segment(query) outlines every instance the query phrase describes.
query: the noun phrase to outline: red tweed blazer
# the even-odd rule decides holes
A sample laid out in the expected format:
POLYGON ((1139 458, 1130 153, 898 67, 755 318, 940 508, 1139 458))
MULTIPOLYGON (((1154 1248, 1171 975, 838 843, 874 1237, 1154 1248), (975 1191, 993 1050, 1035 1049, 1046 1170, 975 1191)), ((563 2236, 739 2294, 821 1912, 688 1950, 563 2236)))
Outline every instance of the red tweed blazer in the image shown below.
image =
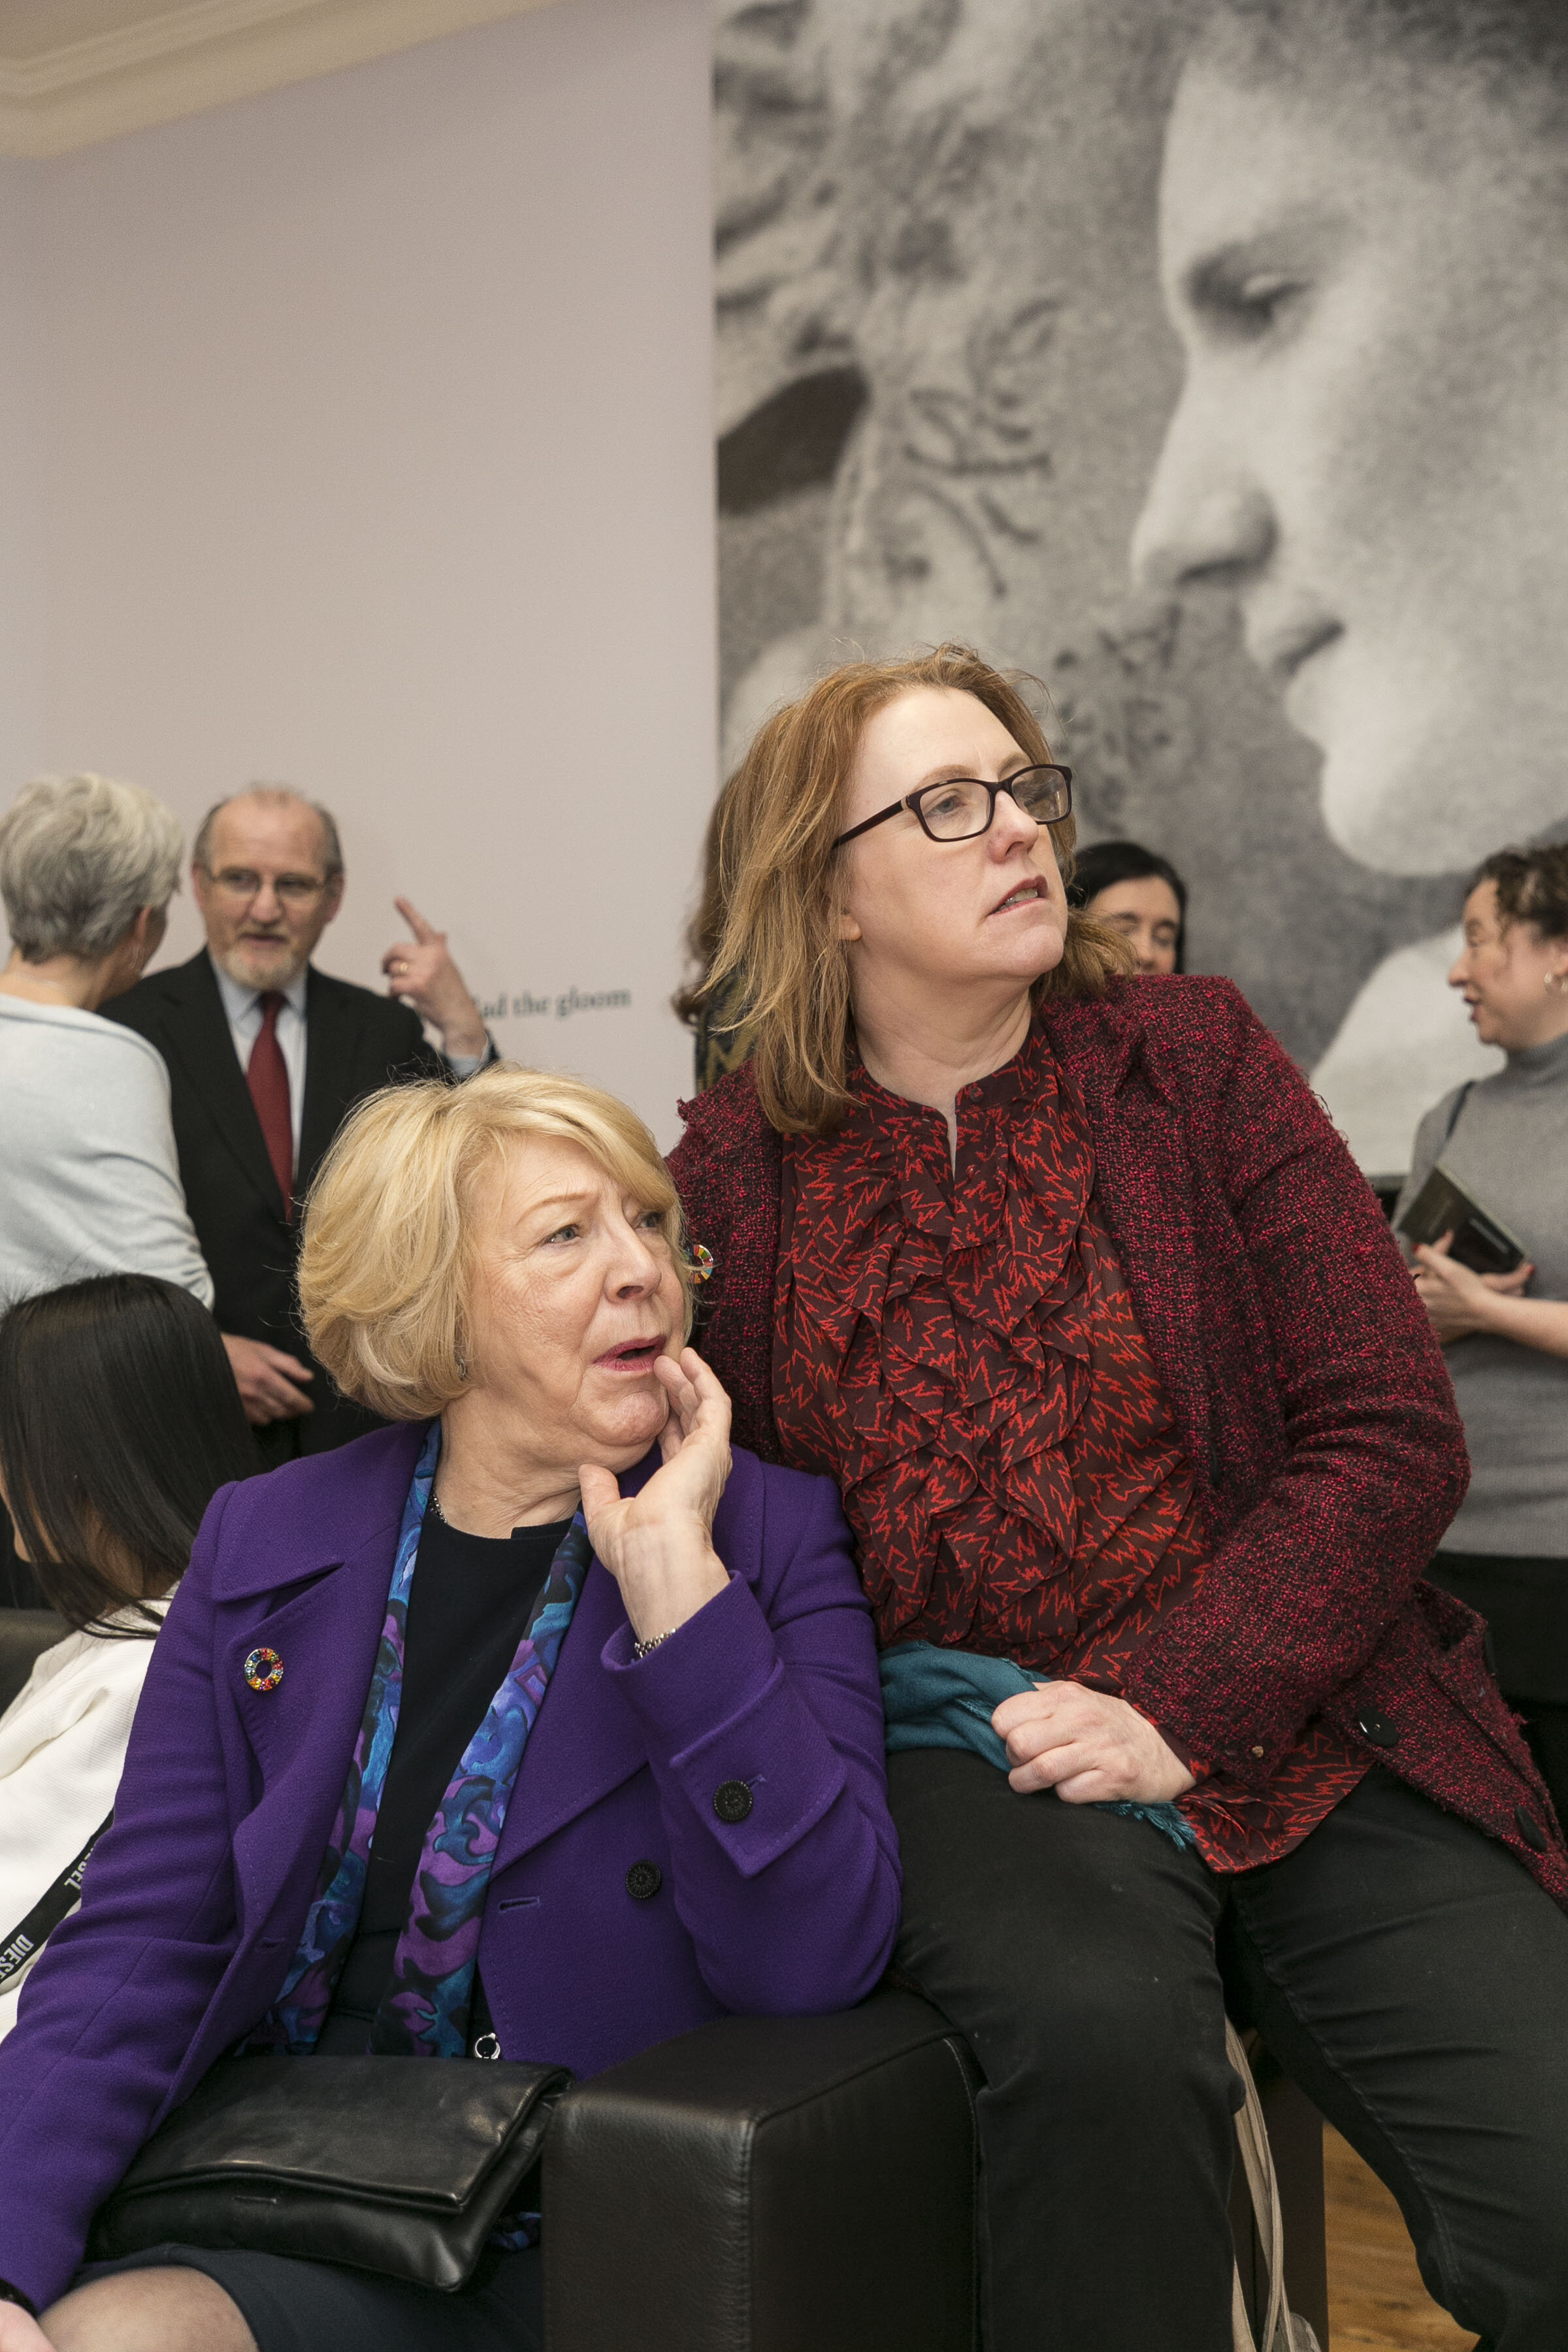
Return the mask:
MULTIPOLYGON (((1422 1580, 1424 1570, 1468 1481, 1463 1434, 1442 1357, 1375 1201, 1301 1076, 1229 982, 1194 978, 1113 982, 1106 998, 1052 1003, 1044 1015, 1048 1040, 1093 1131, 1097 1197, 1188 1453, 1213 1549, 1199 1597, 1158 1627, 1130 1670, 1125 1696, 1193 1754, 1261 1790, 1307 1721, 1323 1715, 1373 1760, 1507 1845, 1566 1908, 1568 1864, 1543 1783, 1483 1660, 1481 1621, 1422 1580)), ((669 1160, 691 1232, 715 1256, 700 1345, 735 1402, 737 1442, 778 1461, 771 1380, 782 1151, 744 1066, 682 1108, 687 1132, 669 1160)))

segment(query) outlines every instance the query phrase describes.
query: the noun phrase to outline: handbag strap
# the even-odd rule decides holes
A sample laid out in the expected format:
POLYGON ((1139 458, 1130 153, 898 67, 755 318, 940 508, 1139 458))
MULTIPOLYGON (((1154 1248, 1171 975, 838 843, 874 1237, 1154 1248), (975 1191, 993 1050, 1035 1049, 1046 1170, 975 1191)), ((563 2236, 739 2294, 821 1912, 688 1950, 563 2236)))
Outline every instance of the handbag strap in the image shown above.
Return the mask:
POLYGON ((1283 2252, 1283 2223, 1277 2179, 1261 2105, 1249 2061, 1234 2026, 1226 2020, 1226 2053, 1243 2085, 1244 2102, 1236 2120, 1237 2137, 1268 2280, 1268 2294, 1262 2329, 1255 2339, 1248 2321, 1238 2269, 1233 2271, 1233 2342, 1236 2352, 1292 2352, 1292 2326, 1286 2302, 1283 2252))
POLYGON ((1451 1139, 1474 1084, 1474 1080, 1465 1082, 1458 1090, 1439 1146, 1437 1157, 1440 1158, 1451 1139))
POLYGON ((79 1898, 84 1873, 96 1845, 114 1818, 111 1811, 93 1832, 78 1855, 59 1874, 0 1947, 0 1990, 19 1974, 79 1898))

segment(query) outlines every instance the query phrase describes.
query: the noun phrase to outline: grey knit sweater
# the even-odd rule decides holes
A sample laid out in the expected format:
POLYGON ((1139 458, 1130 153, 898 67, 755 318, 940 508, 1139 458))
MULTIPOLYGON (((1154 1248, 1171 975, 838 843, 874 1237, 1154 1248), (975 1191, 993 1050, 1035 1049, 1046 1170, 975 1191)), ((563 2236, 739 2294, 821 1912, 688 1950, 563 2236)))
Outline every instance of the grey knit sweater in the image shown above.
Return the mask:
POLYGON ((137 1272, 166 1278, 211 1307, 214 1287, 184 1202, 171 1119, 169 1075, 157 1050, 133 1032, 96 1013, 0 994, 0 1305, 103 1272, 137 1272))
MULTIPOLYGON (((1478 1334, 1456 1341, 1446 1351, 1474 1469, 1469 1494, 1442 1540, 1442 1549, 1486 1554, 1562 1558, 1568 1573, 1568 1361, 1500 1338, 1478 1334)), ((1568 1034, 1544 1045, 1511 1054, 1503 1070, 1471 1086, 1449 1140, 1443 1140, 1458 1089, 1447 1096, 1421 1121, 1396 1219, 1438 1159, 1480 1205, 1502 1220, 1524 1244, 1536 1271, 1525 1295, 1533 1298, 1568 1299, 1568 1034)))

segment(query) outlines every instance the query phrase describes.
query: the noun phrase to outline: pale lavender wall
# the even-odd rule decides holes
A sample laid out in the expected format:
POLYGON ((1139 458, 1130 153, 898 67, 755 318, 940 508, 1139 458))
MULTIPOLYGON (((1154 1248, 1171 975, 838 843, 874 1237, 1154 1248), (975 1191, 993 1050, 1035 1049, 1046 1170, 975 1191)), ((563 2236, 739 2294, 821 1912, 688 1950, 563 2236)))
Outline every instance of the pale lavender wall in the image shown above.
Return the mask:
MULTIPOLYGON (((350 893, 320 961, 368 984, 399 925, 389 900, 401 890, 449 928, 475 992, 508 1006, 494 1026, 505 1052, 586 1071, 631 1098, 668 1142, 689 1068, 687 1040, 665 1008, 714 776, 708 6, 705 0, 562 0, 563 5, 37 167, 47 406, 45 755, 50 767, 91 766, 143 781, 194 822, 209 801, 254 776, 288 779, 339 810, 347 840, 350 893), (629 991, 630 1005, 558 1015, 572 991, 629 991), (513 1012, 525 992, 549 1012, 513 1012)), ((183 901, 168 953, 189 954, 197 931, 183 901)), ((0 345, 0 445, 12 399, 0 345)), ((0 622, 13 596, 0 551, 0 622)))
POLYGON ((41 301, 38 266, 38 185, 36 167, 16 160, 0 159, 0 806, 9 796, 9 787, 37 769, 44 758, 44 579, 46 561, 43 498, 41 301))

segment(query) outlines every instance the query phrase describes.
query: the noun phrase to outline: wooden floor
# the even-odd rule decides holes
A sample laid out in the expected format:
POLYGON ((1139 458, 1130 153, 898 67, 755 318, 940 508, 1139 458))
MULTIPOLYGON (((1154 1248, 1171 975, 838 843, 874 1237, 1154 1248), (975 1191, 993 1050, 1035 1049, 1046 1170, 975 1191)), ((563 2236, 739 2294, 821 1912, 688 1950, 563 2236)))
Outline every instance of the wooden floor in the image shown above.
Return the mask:
POLYGON ((1338 2134, 1325 2126, 1325 2159, 1331 2352, 1472 2352, 1477 2339, 1459 2328, 1425 2293, 1405 2224, 1393 2198, 1338 2134))

